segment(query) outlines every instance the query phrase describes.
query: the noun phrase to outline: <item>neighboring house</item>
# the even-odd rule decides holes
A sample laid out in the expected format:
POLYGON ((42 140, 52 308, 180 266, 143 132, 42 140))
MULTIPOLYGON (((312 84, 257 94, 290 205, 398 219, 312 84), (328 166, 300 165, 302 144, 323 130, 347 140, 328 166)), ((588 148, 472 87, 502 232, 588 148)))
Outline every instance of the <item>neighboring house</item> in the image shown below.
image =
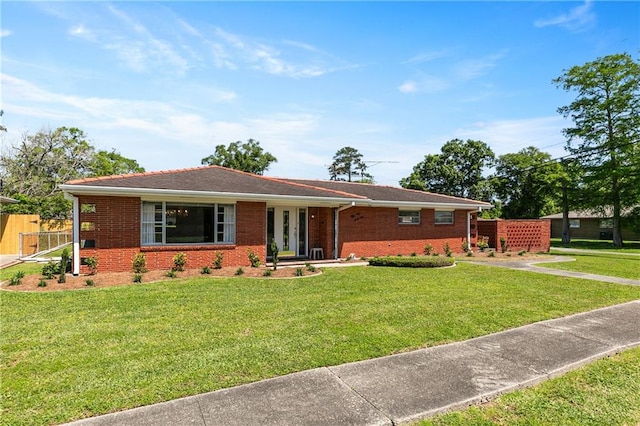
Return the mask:
POLYGON ((61 186, 74 205, 74 274, 80 273, 80 259, 96 255, 102 271, 130 271, 133 257, 138 253, 145 253, 149 269, 169 269, 172 265, 172 258, 179 252, 185 252, 190 268, 211 264, 216 252, 223 252, 225 266, 249 266, 248 251, 252 251, 263 261, 271 256, 270 243, 275 239, 281 257, 307 258, 311 256, 335 259, 351 256, 368 257, 377 255, 422 253, 426 244, 431 244, 436 252, 443 253, 443 244, 448 243, 452 251, 459 252, 465 239, 475 248, 477 211, 491 205, 478 201, 394 187, 331 181, 274 178, 250 174, 217 166, 84 179, 71 181, 61 186))
MULTIPOLYGON (((613 240, 613 221, 611 218, 611 212, 605 210, 604 214, 595 212, 585 211, 570 211, 568 216, 569 218, 569 230, 571 238, 586 239, 613 240)), ((551 238, 562 238, 562 213, 555 214, 542 217, 542 219, 551 219, 551 238)), ((624 240, 640 240, 640 234, 629 227, 625 227, 623 223, 621 232, 624 240)))

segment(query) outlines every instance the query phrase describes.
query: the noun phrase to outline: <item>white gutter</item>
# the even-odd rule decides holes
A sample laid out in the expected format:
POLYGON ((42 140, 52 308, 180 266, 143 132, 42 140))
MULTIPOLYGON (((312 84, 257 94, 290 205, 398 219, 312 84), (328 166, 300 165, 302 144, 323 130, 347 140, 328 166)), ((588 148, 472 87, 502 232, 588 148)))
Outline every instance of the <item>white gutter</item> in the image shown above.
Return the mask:
POLYGON ((130 188, 108 187, 81 185, 72 185, 64 184, 59 187, 67 193, 75 195, 96 195, 119 196, 131 196, 145 198, 165 199, 165 197, 194 198, 210 198, 246 201, 275 201, 298 202, 323 206, 328 205, 334 206, 343 204, 346 202, 351 202, 354 198, 309 196, 303 196, 272 194, 261 194, 226 192, 211 192, 187 190, 154 189, 146 188, 130 188))
POLYGON ((338 260, 339 254, 338 256, 339 224, 339 216, 340 212, 350 208, 356 206, 356 202, 352 201, 349 205, 344 205, 339 207, 335 209, 334 228, 334 258, 338 260))
POLYGON ((72 199, 73 203, 73 246, 72 255, 73 259, 72 272, 74 276, 78 276, 80 273, 80 211, 79 198, 74 196, 72 199))

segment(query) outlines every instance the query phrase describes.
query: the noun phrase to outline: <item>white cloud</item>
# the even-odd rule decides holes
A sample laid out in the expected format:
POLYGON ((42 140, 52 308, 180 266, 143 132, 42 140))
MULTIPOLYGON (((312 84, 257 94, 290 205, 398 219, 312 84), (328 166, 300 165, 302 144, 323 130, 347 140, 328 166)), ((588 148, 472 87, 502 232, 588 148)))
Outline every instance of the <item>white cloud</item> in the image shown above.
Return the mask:
POLYGON ((435 51, 423 52, 416 55, 411 58, 407 61, 405 63, 415 64, 420 63, 428 62, 437 59, 448 56, 450 53, 445 50, 438 50, 440 51, 435 51))
POLYGON ((398 87, 399 91, 403 93, 414 93, 418 91, 417 85, 415 81, 407 81, 398 87))
POLYGON ((0 29, 0 37, 6 37, 11 35, 12 33, 11 31, 6 29, 2 29, 1 31, 0 29))
POLYGON ((568 13, 559 15, 548 19, 539 19, 534 22, 534 27, 541 28, 549 26, 560 26, 568 29, 571 31, 582 31, 591 27, 596 22, 596 15, 592 10, 593 0, 586 0, 582 5, 572 8, 568 13))
POLYGON ((459 63, 454 67, 455 74, 461 81, 466 81, 480 77, 496 66, 498 61, 506 55, 506 50, 498 53, 475 59, 466 60, 459 63))
POLYGON ((539 117, 526 119, 508 120, 502 120, 474 123, 471 127, 457 129, 454 134, 456 138, 481 140, 489 145, 497 155, 516 152, 529 146, 534 146, 556 157, 564 155, 563 149, 565 138, 562 133, 562 129, 567 126, 566 120, 559 116, 539 117))

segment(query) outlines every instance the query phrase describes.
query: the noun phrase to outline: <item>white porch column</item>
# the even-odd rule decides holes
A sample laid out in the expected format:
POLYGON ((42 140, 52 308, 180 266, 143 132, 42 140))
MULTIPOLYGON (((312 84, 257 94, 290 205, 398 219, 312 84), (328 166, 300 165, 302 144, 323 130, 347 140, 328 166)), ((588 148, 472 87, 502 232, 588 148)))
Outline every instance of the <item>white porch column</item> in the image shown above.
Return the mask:
POLYGON ((472 251, 471 240, 471 230, 470 226, 471 222, 471 216, 472 212, 468 210, 467 215, 467 242, 469 250, 472 251))
POLYGON ((73 259, 72 272, 74 276, 78 276, 80 273, 80 211, 79 198, 74 196, 72 197, 73 203, 73 245, 73 249, 72 253, 73 259))

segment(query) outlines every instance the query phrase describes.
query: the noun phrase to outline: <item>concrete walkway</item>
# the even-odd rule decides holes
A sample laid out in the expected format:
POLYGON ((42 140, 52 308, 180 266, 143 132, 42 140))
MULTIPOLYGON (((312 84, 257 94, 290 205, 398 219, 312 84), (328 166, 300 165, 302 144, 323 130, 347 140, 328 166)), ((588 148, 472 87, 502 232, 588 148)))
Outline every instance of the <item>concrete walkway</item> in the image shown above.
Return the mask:
POLYGON ((390 425, 403 423, 490 400, 502 393, 533 385, 603 357, 640 345, 640 300, 559 319, 545 321, 466 341, 391 356, 332 367, 320 368, 241 386, 75 422, 73 425, 338 425, 390 425))
POLYGON ((19 263, 19 255, 15 254, 17 255, 0 255, 0 269, 2 269, 13 265, 19 263))
POLYGON ((539 273, 558 276, 577 278, 627 285, 640 285, 640 280, 636 280, 616 277, 585 273, 576 271, 561 270, 555 269, 551 266, 545 267, 536 266, 536 264, 545 264, 557 262, 568 262, 576 260, 565 256, 556 256, 556 257, 543 260, 502 261, 493 261, 489 262, 471 261, 467 263, 471 263, 504 268, 524 270, 531 272, 539 273))
POLYGON ((615 251, 611 251, 588 249, 565 248, 563 247, 551 247, 550 251, 555 251, 580 254, 581 253, 601 254, 615 256, 636 256, 636 257, 640 256, 640 253, 626 252, 621 251, 617 250, 615 251))

